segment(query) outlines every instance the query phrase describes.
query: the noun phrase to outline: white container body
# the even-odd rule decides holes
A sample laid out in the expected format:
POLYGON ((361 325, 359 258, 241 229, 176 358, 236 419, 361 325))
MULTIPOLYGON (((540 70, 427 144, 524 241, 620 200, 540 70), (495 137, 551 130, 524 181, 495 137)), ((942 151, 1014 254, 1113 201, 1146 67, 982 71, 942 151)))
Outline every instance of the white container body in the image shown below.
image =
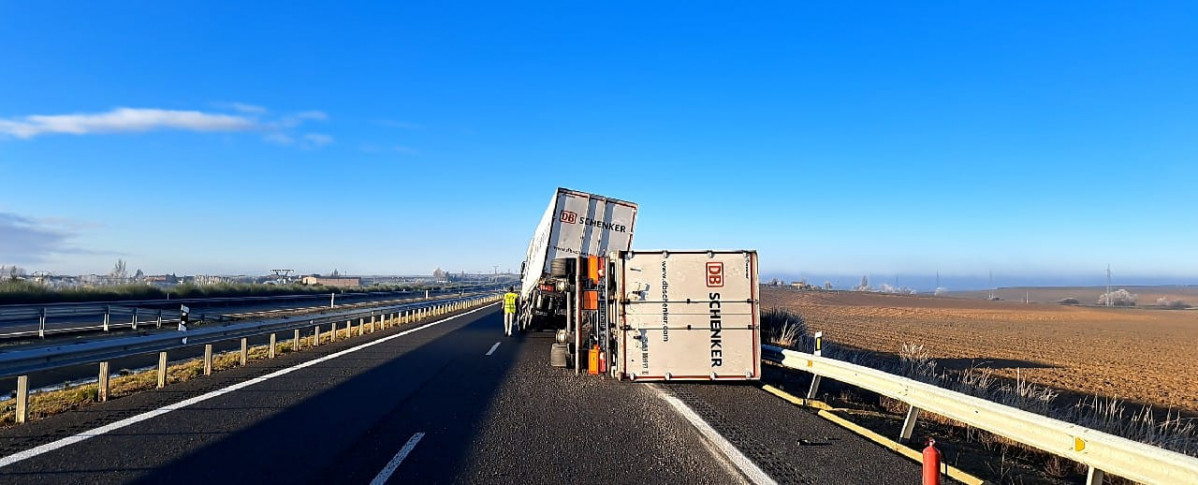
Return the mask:
POLYGON ((602 256, 611 251, 625 251, 631 248, 637 208, 635 203, 562 188, 558 188, 540 222, 530 243, 523 270, 521 295, 525 298, 529 297, 542 278, 550 274, 550 264, 555 259, 581 256, 602 256))
POLYGON ((756 251, 629 251, 614 255, 617 298, 616 311, 620 367, 617 371, 623 378, 637 380, 757 380, 761 377, 760 345, 760 308, 756 251))

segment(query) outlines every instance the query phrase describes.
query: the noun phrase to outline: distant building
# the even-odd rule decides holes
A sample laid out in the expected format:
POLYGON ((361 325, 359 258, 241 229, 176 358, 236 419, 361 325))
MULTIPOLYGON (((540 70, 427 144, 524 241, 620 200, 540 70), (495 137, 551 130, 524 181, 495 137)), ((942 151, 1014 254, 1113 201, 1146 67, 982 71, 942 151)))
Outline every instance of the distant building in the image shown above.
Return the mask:
POLYGON ((329 277, 305 276, 302 280, 303 285, 321 285, 329 287, 338 287, 342 288, 357 287, 361 287, 361 279, 357 277, 329 277))

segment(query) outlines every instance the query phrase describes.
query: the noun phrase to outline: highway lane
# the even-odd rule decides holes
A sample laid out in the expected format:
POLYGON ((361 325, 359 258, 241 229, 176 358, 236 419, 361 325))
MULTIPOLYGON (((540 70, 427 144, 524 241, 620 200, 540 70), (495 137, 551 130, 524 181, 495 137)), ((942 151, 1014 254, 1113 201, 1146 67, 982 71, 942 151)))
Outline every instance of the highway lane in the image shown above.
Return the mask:
POLYGON ((645 385, 580 376, 547 366, 550 332, 502 339, 499 314, 494 306, 414 332, 412 325, 330 345, 111 402, 0 432, 0 453, 5 456, 177 402, 309 362, 306 367, 49 452, 0 467, 0 482, 181 483, 244 482, 368 483, 394 463, 388 483, 736 483, 743 480, 661 396, 663 392, 679 396, 758 461, 779 481, 790 483, 918 483, 918 467, 845 432, 835 435, 837 444, 814 450, 787 442, 800 435, 827 438, 837 432, 823 421, 751 386, 645 385), (330 358, 369 341, 377 344, 330 358), (789 462, 787 466, 768 463, 768 459, 789 462))

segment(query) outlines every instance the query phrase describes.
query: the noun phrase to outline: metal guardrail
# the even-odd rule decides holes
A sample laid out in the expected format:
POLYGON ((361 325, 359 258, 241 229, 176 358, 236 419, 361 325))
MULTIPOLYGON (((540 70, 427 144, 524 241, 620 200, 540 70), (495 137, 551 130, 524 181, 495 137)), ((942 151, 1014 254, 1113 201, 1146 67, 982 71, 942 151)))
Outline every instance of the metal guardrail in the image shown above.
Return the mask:
POLYGON ((907 403, 912 409, 904 426, 904 439, 909 439, 915 418, 921 410, 940 415, 1086 465, 1090 467, 1090 481, 1100 483, 1104 472, 1141 483, 1169 485, 1187 483, 1198 483, 1198 458, 1189 456, 1032 413, 877 370, 813 354, 784 349, 774 346, 763 346, 763 359, 791 368, 811 373, 817 378, 812 387, 818 386, 818 377, 824 377, 871 391, 907 403))
POLYGON ((256 322, 239 323, 180 332, 166 332, 132 337, 108 339, 92 342, 0 352, 0 378, 17 377, 17 423, 24 423, 28 410, 28 374, 75 365, 100 363, 100 399, 105 400, 109 360, 159 352, 159 387, 164 387, 167 364, 166 354, 169 350, 205 345, 205 374, 211 373, 212 343, 240 339, 242 364, 246 361, 248 337, 271 334, 271 356, 274 357, 275 334, 294 330, 296 343, 300 338, 300 329, 314 327, 318 339, 322 325, 329 325, 336 340, 337 323, 345 322, 347 330, 356 319, 360 336, 368 320, 372 332, 377 316, 384 325, 408 322, 494 302, 499 297, 492 293, 482 293, 440 300, 430 300, 323 314, 318 318, 279 318, 256 322))
MULTIPOLYGON (((331 307, 341 301, 393 295, 422 295, 426 297, 442 297, 466 292, 477 293, 491 289, 485 285, 481 287, 439 291, 410 291, 333 293, 294 295, 255 296, 114 301, 110 302, 77 302, 36 304, 0 305, 0 338, 46 337, 53 334, 76 333, 97 330, 108 331, 119 328, 131 328, 136 331, 140 325, 161 327, 179 322, 178 305, 193 305, 196 313, 203 319, 206 307, 324 300, 331 307)), ((366 302, 356 302, 351 304, 361 304, 366 302)))

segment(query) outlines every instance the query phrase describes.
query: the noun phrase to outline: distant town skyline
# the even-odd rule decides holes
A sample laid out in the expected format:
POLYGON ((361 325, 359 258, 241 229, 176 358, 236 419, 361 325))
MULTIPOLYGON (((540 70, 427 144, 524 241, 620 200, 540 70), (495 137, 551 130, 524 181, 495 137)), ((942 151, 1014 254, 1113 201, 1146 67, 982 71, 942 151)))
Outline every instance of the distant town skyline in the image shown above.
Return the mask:
POLYGON ((352 274, 424 274, 441 264, 447 271, 517 270, 551 194, 558 185, 640 203, 633 247, 640 249, 757 249, 763 276, 957 275, 969 282, 993 272, 1012 281, 1104 281, 1105 266, 1112 265, 1118 281, 1198 281, 1197 138, 1198 82, 1198 3, 1051 2, 912 6, 887 2, 717 5, 607 2, 597 4, 342 2, 335 13, 285 3, 212 1, 194 5, 10 4, 0 19, 0 93, 0 264, 71 274, 106 273, 118 257, 147 273, 252 274, 280 267, 352 274))

